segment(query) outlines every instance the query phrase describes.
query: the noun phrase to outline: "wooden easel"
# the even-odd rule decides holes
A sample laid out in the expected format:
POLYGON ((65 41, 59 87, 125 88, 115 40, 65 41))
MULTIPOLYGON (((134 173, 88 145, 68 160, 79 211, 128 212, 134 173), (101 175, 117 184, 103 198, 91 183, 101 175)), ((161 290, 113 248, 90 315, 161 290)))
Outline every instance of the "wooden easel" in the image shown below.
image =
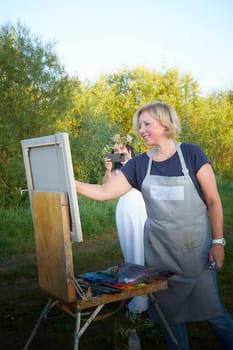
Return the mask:
POLYGON ((132 290, 124 291, 112 294, 104 294, 92 297, 85 294, 81 295, 77 293, 78 285, 74 275, 72 249, 70 235, 70 220, 69 205, 67 197, 64 192, 50 192, 32 191, 31 195, 32 205, 32 211, 34 227, 37 259, 39 286, 49 294, 49 300, 42 312, 23 350, 28 349, 39 326, 43 319, 48 313, 52 307, 57 306, 68 314, 76 319, 74 338, 74 350, 78 350, 80 337, 106 304, 128 299, 138 295, 143 295, 147 294, 151 297, 154 304, 160 315, 165 326, 170 330, 156 301, 153 293, 167 288, 167 277, 162 277, 154 280, 145 286, 132 290), (82 310, 91 308, 95 309, 88 320, 81 326, 81 322, 82 310))

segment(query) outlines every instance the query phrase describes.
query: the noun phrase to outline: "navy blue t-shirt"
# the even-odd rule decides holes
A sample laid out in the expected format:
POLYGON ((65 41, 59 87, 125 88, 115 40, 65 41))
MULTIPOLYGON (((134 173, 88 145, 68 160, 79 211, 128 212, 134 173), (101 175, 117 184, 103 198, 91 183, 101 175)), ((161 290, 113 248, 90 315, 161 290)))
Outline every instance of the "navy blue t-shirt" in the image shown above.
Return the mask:
MULTIPOLYGON (((201 167, 205 164, 210 162, 209 160, 203 151, 199 146, 194 144, 183 143, 180 145, 185 162, 186 166, 189 170, 189 174, 198 192, 203 200, 203 195, 202 193, 196 177, 196 174, 201 167)), ((121 170, 127 179, 131 186, 141 191, 142 183, 146 175, 147 170, 149 161, 149 156, 145 153, 135 156, 124 165, 121 170)), ((156 161, 152 161, 151 171, 151 175, 170 176, 183 176, 182 169, 181 165, 177 151, 172 157, 166 160, 158 162, 156 161)))

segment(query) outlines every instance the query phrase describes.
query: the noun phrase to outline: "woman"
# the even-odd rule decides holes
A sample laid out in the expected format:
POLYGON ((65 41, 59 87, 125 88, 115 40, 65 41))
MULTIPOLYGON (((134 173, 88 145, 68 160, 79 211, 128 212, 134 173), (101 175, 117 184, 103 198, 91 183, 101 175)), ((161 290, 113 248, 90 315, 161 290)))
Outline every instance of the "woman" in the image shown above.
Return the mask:
MULTIPOLYGON (((144 247, 143 238, 144 226, 147 215, 144 201, 140 191, 134 188, 119 198, 116 208, 116 225, 121 248, 125 262, 144 265, 144 247)), ((131 158, 135 156, 134 150, 130 144, 131 140, 130 135, 124 136, 118 134, 113 137, 114 145, 113 143, 112 153, 117 154, 124 154, 124 161, 114 163, 107 157, 105 157, 105 174, 103 179, 103 183, 109 181, 111 177, 118 175, 122 168, 131 158)), ((128 303, 128 308, 131 313, 141 313, 147 310, 148 306, 148 301, 146 296, 137 296, 128 303)))
MULTIPOLYGON (((158 293, 159 304, 165 315, 182 350, 189 349, 187 332, 185 322, 207 320, 222 349, 227 350, 233 349, 233 321, 221 303, 218 292, 216 280, 216 271, 209 268, 214 264, 217 271, 222 269, 224 258, 223 217, 221 201, 218 192, 215 177, 209 161, 201 149, 196 145, 175 142, 174 138, 178 135, 180 128, 179 120, 174 110, 170 105, 160 102, 155 102, 142 107, 136 113, 134 117, 134 126, 148 146, 153 148, 147 152, 135 157, 126 164, 119 175, 101 186, 76 182, 77 193, 96 200, 108 200, 122 195, 134 187, 141 191, 145 202, 148 216, 145 226, 145 265, 154 266, 162 270, 168 270, 176 274, 169 281, 169 286, 168 290, 158 293)), ((169 349, 176 349, 165 330, 163 329, 169 349)), ((150 314, 153 319, 158 320, 155 312, 151 309, 150 314)))

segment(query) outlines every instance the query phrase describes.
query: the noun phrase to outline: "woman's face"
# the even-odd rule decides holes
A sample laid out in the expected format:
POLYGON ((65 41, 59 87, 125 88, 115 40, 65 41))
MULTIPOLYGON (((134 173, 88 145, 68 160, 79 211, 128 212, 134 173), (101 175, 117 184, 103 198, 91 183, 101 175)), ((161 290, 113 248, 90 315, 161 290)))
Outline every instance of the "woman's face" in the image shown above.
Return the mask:
POLYGON ((130 158, 131 160, 131 152, 129 152, 126 146, 125 147, 122 143, 119 143, 115 144, 113 149, 114 153, 124 153, 125 155, 125 161, 120 163, 125 164, 130 158))
POLYGON ((148 146, 153 146, 159 144, 159 142, 163 141, 163 140, 167 139, 166 132, 166 127, 161 124, 161 122, 151 117, 151 115, 147 112, 145 111, 140 114, 139 119, 139 132, 141 136, 145 142, 148 146))

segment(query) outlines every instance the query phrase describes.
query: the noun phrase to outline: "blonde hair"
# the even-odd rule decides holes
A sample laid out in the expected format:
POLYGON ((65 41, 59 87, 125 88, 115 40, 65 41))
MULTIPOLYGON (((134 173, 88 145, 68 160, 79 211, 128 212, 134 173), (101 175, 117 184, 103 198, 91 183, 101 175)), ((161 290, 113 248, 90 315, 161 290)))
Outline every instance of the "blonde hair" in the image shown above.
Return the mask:
POLYGON ((141 107, 141 108, 137 110, 133 117, 133 127, 136 132, 139 132, 139 119, 140 115, 144 112, 148 112, 153 119, 160 121, 162 125, 166 127, 166 131, 168 138, 172 138, 176 137, 179 133, 181 129, 181 127, 180 122, 176 113, 174 109, 168 104, 164 102, 163 102, 155 101, 157 102, 150 103, 141 107))

